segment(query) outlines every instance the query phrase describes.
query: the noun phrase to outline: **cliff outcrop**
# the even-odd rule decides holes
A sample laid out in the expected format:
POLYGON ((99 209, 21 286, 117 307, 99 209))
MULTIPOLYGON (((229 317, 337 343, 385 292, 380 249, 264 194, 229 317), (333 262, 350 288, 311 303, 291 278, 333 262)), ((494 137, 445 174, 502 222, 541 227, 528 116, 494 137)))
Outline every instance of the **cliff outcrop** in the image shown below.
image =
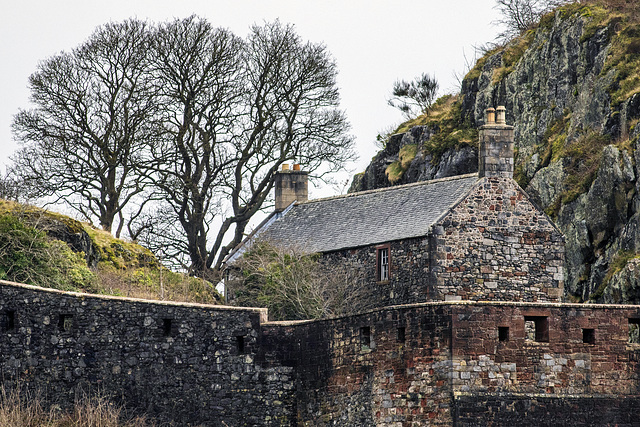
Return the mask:
POLYGON ((567 275, 565 285, 568 298, 576 301, 639 302, 640 274, 636 256, 640 251, 640 125, 640 22, 627 11, 612 10, 600 5, 571 4, 544 16, 536 28, 502 46, 487 52, 463 80, 460 94, 437 102, 431 115, 418 118, 401 126, 399 135, 392 136, 364 173, 355 177, 351 191, 356 191, 471 172, 477 168, 477 148, 473 132, 483 121, 483 113, 489 106, 506 105, 508 122, 515 125, 516 163, 515 179, 553 219, 566 236, 567 275))

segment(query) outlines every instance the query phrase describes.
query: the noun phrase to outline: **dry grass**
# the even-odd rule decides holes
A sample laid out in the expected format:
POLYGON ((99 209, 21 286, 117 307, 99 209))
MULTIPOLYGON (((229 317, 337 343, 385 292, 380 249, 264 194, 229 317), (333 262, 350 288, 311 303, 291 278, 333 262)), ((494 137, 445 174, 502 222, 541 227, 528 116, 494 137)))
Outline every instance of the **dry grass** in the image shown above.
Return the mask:
POLYGON ((78 398, 72 411, 64 412, 56 406, 46 407, 41 395, 23 392, 20 388, 8 391, 3 387, 0 392, 0 426, 23 427, 151 427, 156 425, 143 417, 127 417, 122 407, 113 404, 103 397, 89 397, 83 394, 78 398))

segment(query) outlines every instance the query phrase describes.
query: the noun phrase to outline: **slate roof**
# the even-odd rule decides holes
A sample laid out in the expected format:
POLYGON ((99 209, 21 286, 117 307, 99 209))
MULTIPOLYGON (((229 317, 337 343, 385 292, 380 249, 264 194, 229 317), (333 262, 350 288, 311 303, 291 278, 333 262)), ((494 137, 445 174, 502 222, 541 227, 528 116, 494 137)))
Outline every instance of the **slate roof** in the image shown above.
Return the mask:
POLYGON ((459 199, 465 195, 478 180, 477 173, 436 180, 420 182, 406 185, 356 193, 298 203, 291 207, 285 215, 270 223, 266 229, 261 230, 261 237, 279 244, 291 244, 312 252, 326 252, 427 235, 429 228, 447 212, 459 199))

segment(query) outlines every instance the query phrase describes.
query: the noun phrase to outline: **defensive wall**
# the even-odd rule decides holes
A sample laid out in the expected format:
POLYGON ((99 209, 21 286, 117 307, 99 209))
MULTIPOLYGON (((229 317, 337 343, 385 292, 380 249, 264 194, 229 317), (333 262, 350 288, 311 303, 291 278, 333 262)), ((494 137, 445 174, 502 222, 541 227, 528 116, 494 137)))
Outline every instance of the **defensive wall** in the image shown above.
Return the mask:
POLYGON ((382 308, 357 315, 316 321, 290 322, 267 322, 265 310, 147 301, 63 292, 0 281, 0 369, 4 386, 41 389, 48 398, 64 406, 72 404, 77 388, 109 394, 116 401, 180 425, 199 423, 212 426, 275 425, 405 426, 416 425, 556 425, 635 424, 634 416, 640 408, 640 345, 637 334, 640 321, 640 306, 468 301, 436 302, 382 308))

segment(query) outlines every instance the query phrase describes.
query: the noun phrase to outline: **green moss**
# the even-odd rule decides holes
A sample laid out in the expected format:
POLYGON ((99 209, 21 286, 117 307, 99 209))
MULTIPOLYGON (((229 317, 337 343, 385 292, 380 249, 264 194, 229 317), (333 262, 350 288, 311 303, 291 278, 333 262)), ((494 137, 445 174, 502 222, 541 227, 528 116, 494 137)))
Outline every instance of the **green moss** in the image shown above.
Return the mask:
MULTIPOLYGON (((436 164, 440 161, 442 154, 448 150, 454 148, 459 149, 465 146, 477 146, 478 130, 469 123, 465 123, 462 117, 462 101, 460 96, 446 95, 437 100, 427 113, 400 125, 395 133, 401 133, 406 132, 414 126, 429 126, 434 133, 431 138, 423 143, 422 150, 432 156, 432 163, 436 164)), ((392 164, 386 169, 393 178, 398 174, 404 173, 400 164, 392 164)))
POLYGON ((615 107, 636 93, 640 92, 640 78, 637 71, 640 67, 640 23, 633 21, 626 15, 611 15, 608 21, 600 23, 600 27, 606 25, 609 29, 609 33, 612 37, 610 45, 610 49, 600 76, 604 76, 613 70, 615 73, 615 78, 608 90, 612 100, 612 106, 615 107))
POLYGON ((63 242, 49 238, 45 232, 30 225, 26 219, 18 214, 5 212, 0 215, 0 279, 30 284, 38 286, 75 291, 95 288, 96 277, 88 268, 82 254, 75 253, 63 242))
MULTIPOLYGON (((565 177, 564 185, 565 189, 558 197, 551 206, 546 209, 547 214, 555 218, 562 206, 572 202, 580 196, 588 191, 596 177, 600 163, 604 147, 611 143, 611 137, 594 132, 589 132, 575 140, 567 146, 562 146, 559 144, 549 143, 548 150, 544 153, 553 153, 552 157, 556 160, 562 160, 565 177)), ((555 139, 566 139, 566 135, 563 137, 558 137, 555 139)), ((624 144, 623 140, 617 144, 624 144)))
POLYGON ((610 26, 614 27, 619 17, 612 17, 611 12, 602 6, 595 4, 589 4, 591 5, 584 6, 578 10, 579 15, 585 18, 588 18, 586 23, 583 29, 583 33, 579 41, 583 43, 589 40, 599 31, 610 26))
POLYGON ((118 269, 135 268, 142 266, 153 266, 158 267, 159 263, 150 250, 141 246, 136 243, 114 238, 110 233, 96 229, 84 223, 84 228, 90 237, 94 245, 97 249, 100 255, 100 262, 102 265, 107 264, 111 264, 118 269))
POLYGON ((402 147, 399 152, 399 159, 401 167, 406 170, 409 166, 417 154, 418 148, 416 144, 410 144, 402 147))
POLYGON ((399 160, 389 165, 385 171, 386 176, 390 183, 394 184, 400 180, 408 168, 415 157, 418 151, 418 146, 415 144, 410 144, 402 147, 399 152, 399 160))
POLYGON ((402 167, 399 161, 395 161, 388 166, 385 171, 385 174, 389 182, 393 184, 399 181, 402 177, 405 171, 402 167))
POLYGON ((563 149, 566 142, 568 125, 570 120, 570 114, 565 114, 563 117, 557 118, 550 123, 546 130, 536 151, 542 151, 541 160, 541 166, 544 167, 548 166, 551 162, 560 158, 563 154, 563 149))
POLYGON ((479 78, 485 65, 488 58, 492 55, 496 53, 500 48, 498 47, 493 49, 488 52, 482 57, 476 61, 476 63, 470 71, 465 75, 464 80, 471 81, 479 78))
POLYGON ((527 159, 520 161, 519 158, 519 150, 516 148, 514 151, 515 166, 514 173, 514 179, 522 188, 526 188, 528 186, 530 179, 526 174, 524 168, 526 163, 530 160, 530 155, 527 159))
POLYGON ((587 192, 595 179, 602 155, 603 148, 611 142, 610 137, 592 132, 578 139, 563 150, 562 155, 564 162, 563 166, 567 177, 565 182, 567 189, 561 195, 562 203, 567 204, 574 200, 581 194, 587 192))

